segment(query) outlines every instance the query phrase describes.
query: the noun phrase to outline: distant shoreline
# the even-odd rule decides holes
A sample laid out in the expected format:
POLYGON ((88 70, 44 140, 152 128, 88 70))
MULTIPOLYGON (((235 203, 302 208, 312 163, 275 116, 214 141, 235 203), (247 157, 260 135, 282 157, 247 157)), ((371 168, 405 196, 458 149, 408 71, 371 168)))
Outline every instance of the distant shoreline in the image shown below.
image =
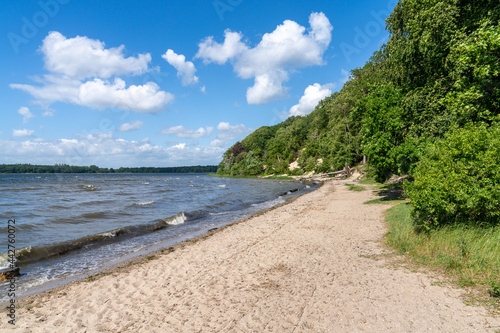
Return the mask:
POLYGON ((95 165, 85 166, 72 166, 64 164, 46 165, 18 164, 0 164, 0 174, 66 174, 77 173, 103 174, 126 173, 209 173, 213 173, 217 172, 217 166, 213 165, 207 165, 203 166, 199 165, 193 166, 163 167, 131 167, 109 168, 101 168, 95 165))

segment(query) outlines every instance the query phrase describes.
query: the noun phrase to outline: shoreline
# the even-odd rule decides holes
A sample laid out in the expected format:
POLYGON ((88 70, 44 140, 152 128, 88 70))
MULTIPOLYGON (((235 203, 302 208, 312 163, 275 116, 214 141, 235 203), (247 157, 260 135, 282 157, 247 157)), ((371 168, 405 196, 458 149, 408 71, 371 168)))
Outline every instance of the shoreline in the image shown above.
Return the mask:
MULTIPOLYGON (((50 281, 30 288, 24 292, 22 296, 18 297, 16 300, 20 306, 22 306, 41 295, 50 294, 73 284, 84 282, 90 277, 93 279, 118 272, 122 269, 127 269, 135 265, 151 260, 150 258, 175 251, 175 249, 180 248, 207 238, 228 227, 241 223, 292 202, 298 198, 318 190, 324 185, 324 181, 318 181, 319 185, 312 191, 287 198, 284 202, 251 214, 250 216, 235 221, 221 222, 219 227, 211 226, 153 244, 149 248, 130 253, 124 256, 111 261, 100 267, 77 275, 50 281)), ((7 299, 0 303, 2 309, 9 304, 9 300, 7 299)), ((314 180, 305 180, 309 182, 314 180)))
MULTIPOLYGON (((112 270, 96 278, 76 282, 24 299, 17 313, 17 328, 30 332, 56 331, 61 332, 112 332, 123 331, 146 332, 265 332, 285 332, 418 331, 465 332, 471 331, 490 332, 500 328, 500 318, 489 317, 485 309, 467 306, 460 299, 464 291, 432 284, 435 280, 427 275, 389 266, 383 255, 393 253, 381 244, 387 228, 383 222, 384 205, 362 205, 374 196, 370 191, 352 192, 339 181, 328 181, 315 191, 296 197, 293 201, 179 244, 112 270)), ((9 329, 5 316, 0 328, 9 329)))

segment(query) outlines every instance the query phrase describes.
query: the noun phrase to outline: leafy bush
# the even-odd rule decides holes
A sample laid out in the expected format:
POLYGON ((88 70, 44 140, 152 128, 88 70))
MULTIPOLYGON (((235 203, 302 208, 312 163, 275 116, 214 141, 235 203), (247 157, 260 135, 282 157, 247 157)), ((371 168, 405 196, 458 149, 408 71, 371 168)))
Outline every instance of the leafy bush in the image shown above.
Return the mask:
POLYGON ((356 113, 363 114, 361 132, 364 137, 363 142, 363 151, 369 158, 372 165, 377 169, 376 180, 382 182, 389 178, 391 174, 397 172, 398 148, 404 141, 402 130, 404 124, 400 114, 400 105, 402 98, 402 92, 391 84, 386 85, 374 85, 372 92, 358 103, 356 113))
POLYGON ((461 224, 479 226, 491 226, 500 225, 500 126, 494 125, 489 128, 485 125, 472 125, 450 132, 443 139, 429 146, 414 170, 413 176, 415 180, 413 184, 406 184, 405 189, 413 205, 412 216, 417 224, 428 230, 446 225, 461 224))

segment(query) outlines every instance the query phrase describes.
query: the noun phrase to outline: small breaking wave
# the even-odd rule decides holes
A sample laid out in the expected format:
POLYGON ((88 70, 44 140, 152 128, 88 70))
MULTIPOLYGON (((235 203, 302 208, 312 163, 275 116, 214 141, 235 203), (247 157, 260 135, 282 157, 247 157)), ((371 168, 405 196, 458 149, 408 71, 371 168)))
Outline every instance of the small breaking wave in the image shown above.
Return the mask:
POLYGON ((180 212, 180 213, 172 217, 166 219, 162 219, 161 221, 169 225, 179 225, 184 223, 188 220, 187 219, 184 212, 180 212))
MULTIPOLYGON (((23 265, 57 256, 64 255, 70 252, 87 248, 104 245, 130 238, 154 232, 170 226, 176 226, 185 223, 187 219, 183 211, 173 216, 166 218, 157 220, 152 223, 132 226, 128 226, 108 231, 83 237, 75 240, 63 242, 57 244, 39 247, 27 246, 16 250, 16 257, 18 264, 23 265)), ((7 252, 0 255, 0 267, 9 266, 7 252)))
POLYGON ((152 200, 150 201, 135 203, 132 205, 140 206, 144 206, 153 204, 155 201, 152 200))
POLYGON ((220 212, 212 212, 208 214, 211 216, 218 216, 227 215, 231 213, 230 211, 224 211, 220 212))
POLYGON ((94 186, 96 185, 79 185, 79 188, 83 190, 89 191, 93 191, 100 190, 101 188, 94 186))

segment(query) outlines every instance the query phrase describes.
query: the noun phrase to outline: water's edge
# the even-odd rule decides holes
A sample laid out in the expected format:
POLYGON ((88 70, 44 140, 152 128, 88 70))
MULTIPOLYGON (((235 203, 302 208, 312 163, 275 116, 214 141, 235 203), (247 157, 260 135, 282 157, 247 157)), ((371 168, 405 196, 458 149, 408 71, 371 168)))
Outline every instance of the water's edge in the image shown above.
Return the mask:
MULTIPOLYGON (((81 283, 114 273, 119 271, 144 262, 161 255, 167 254, 174 251, 178 248, 186 246, 194 242, 205 239, 214 235, 228 227, 244 222, 256 216, 262 215, 279 207, 290 204, 298 198, 313 192, 317 190, 323 186, 324 182, 319 182, 319 185, 315 187, 312 191, 286 198, 284 202, 251 214, 251 215, 235 221, 224 221, 219 224, 210 226, 187 234, 180 235, 162 242, 156 243, 145 249, 133 252, 109 262, 98 268, 76 275, 70 277, 52 280, 40 285, 35 286, 26 290, 20 296, 16 297, 17 307, 29 304, 36 298, 45 294, 52 293, 64 288, 73 283, 81 283)), ((4 301, 0 301, 0 307, 3 308, 10 303, 8 299, 4 301)))

